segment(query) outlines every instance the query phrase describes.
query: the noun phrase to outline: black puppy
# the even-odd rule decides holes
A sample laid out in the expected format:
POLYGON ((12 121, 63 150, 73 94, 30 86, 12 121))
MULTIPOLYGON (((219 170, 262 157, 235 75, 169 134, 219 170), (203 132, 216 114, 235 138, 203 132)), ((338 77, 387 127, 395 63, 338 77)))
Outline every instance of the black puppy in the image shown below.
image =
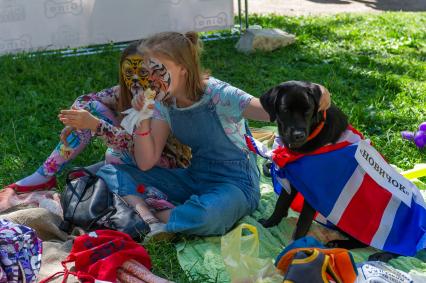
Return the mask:
MULTIPOLYGON (((318 111, 320 98, 324 93, 329 91, 326 88, 320 85, 308 82, 296 81, 288 81, 276 86, 269 90, 260 97, 260 101, 264 109, 269 113, 271 122, 277 121, 279 135, 284 145, 294 152, 305 153, 311 152, 325 145, 336 142, 348 126, 348 121, 346 115, 334 105, 325 111, 318 111)), ((264 227, 270 227, 279 224, 282 219, 287 216, 289 208, 297 193, 297 189, 291 185, 291 191, 290 195, 285 191, 281 192, 277 202, 273 213, 269 219, 260 221, 264 227)), ((297 239, 306 235, 314 218, 315 211, 309 203, 305 200, 293 235, 293 239, 297 239)))

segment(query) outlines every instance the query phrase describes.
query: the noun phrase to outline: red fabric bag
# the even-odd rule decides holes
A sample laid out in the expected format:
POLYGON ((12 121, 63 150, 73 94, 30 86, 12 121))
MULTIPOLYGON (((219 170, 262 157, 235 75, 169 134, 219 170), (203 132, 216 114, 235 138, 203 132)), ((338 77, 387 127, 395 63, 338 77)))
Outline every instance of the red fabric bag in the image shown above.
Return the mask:
POLYGON ((151 268, 151 261, 149 256, 145 249, 137 243, 128 235, 119 231, 107 230, 97 230, 90 233, 77 237, 74 241, 72 249, 68 257, 62 263, 64 271, 56 273, 49 277, 40 281, 40 283, 45 283, 50 281, 56 277, 63 274, 64 278, 62 282, 66 282, 69 274, 76 276, 80 281, 93 283, 97 280, 103 281, 116 282, 117 276, 117 270, 122 264, 128 260, 133 259, 142 264, 149 269, 151 268), (66 264, 74 261, 75 271, 68 270, 66 264))

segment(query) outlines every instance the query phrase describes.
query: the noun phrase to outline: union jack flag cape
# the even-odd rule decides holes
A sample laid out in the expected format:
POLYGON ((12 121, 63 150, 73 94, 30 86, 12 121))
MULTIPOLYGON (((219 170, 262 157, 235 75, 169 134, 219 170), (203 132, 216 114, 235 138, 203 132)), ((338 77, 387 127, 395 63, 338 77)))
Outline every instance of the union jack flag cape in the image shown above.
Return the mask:
POLYGON ((249 149, 261 156, 273 161, 271 172, 274 189, 279 194, 283 188, 289 192, 289 181, 310 204, 330 222, 353 237, 366 244, 382 250, 412 257, 418 251, 426 248, 426 205, 423 197, 415 185, 394 170, 357 130, 349 126, 336 143, 328 145, 308 154, 301 154, 290 151, 276 137, 273 150, 268 150, 265 145, 250 136, 246 136, 246 142, 249 149))

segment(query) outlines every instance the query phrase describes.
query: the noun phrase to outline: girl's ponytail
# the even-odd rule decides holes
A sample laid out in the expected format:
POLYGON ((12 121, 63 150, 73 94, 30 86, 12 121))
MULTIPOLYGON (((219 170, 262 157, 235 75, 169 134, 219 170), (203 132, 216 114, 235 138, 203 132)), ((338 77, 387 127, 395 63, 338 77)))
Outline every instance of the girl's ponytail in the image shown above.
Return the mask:
POLYGON ((147 38, 140 44, 139 49, 142 53, 159 53, 185 68, 187 72, 186 81, 186 94, 187 98, 193 101, 199 101, 204 92, 204 80, 208 78, 208 74, 202 70, 200 60, 200 54, 202 50, 202 44, 196 32, 188 32, 184 33, 176 32, 161 32, 153 35, 147 38))
POLYGON ((197 33, 195 32, 189 31, 191 32, 186 32, 185 35, 190 41, 193 45, 197 46, 199 43, 199 38, 197 33))

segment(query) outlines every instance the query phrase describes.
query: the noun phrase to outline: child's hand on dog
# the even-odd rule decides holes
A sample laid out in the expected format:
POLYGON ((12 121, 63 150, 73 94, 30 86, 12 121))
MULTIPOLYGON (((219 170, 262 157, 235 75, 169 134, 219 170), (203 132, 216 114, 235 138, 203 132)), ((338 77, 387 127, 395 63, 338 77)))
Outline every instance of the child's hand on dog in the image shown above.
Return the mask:
POLYGON ((326 88, 321 85, 318 86, 322 89, 321 90, 322 94, 320 98, 318 111, 322 111, 326 110, 330 107, 331 103, 331 96, 329 92, 326 88))
POLYGON ((77 109, 73 107, 72 109, 68 110, 61 110, 60 114, 58 115, 59 119, 65 126, 69 126, 78 130, 83 129, 89 129, 95 132, 99 124, 99 119, 86 110, 82 109, 77 109))

